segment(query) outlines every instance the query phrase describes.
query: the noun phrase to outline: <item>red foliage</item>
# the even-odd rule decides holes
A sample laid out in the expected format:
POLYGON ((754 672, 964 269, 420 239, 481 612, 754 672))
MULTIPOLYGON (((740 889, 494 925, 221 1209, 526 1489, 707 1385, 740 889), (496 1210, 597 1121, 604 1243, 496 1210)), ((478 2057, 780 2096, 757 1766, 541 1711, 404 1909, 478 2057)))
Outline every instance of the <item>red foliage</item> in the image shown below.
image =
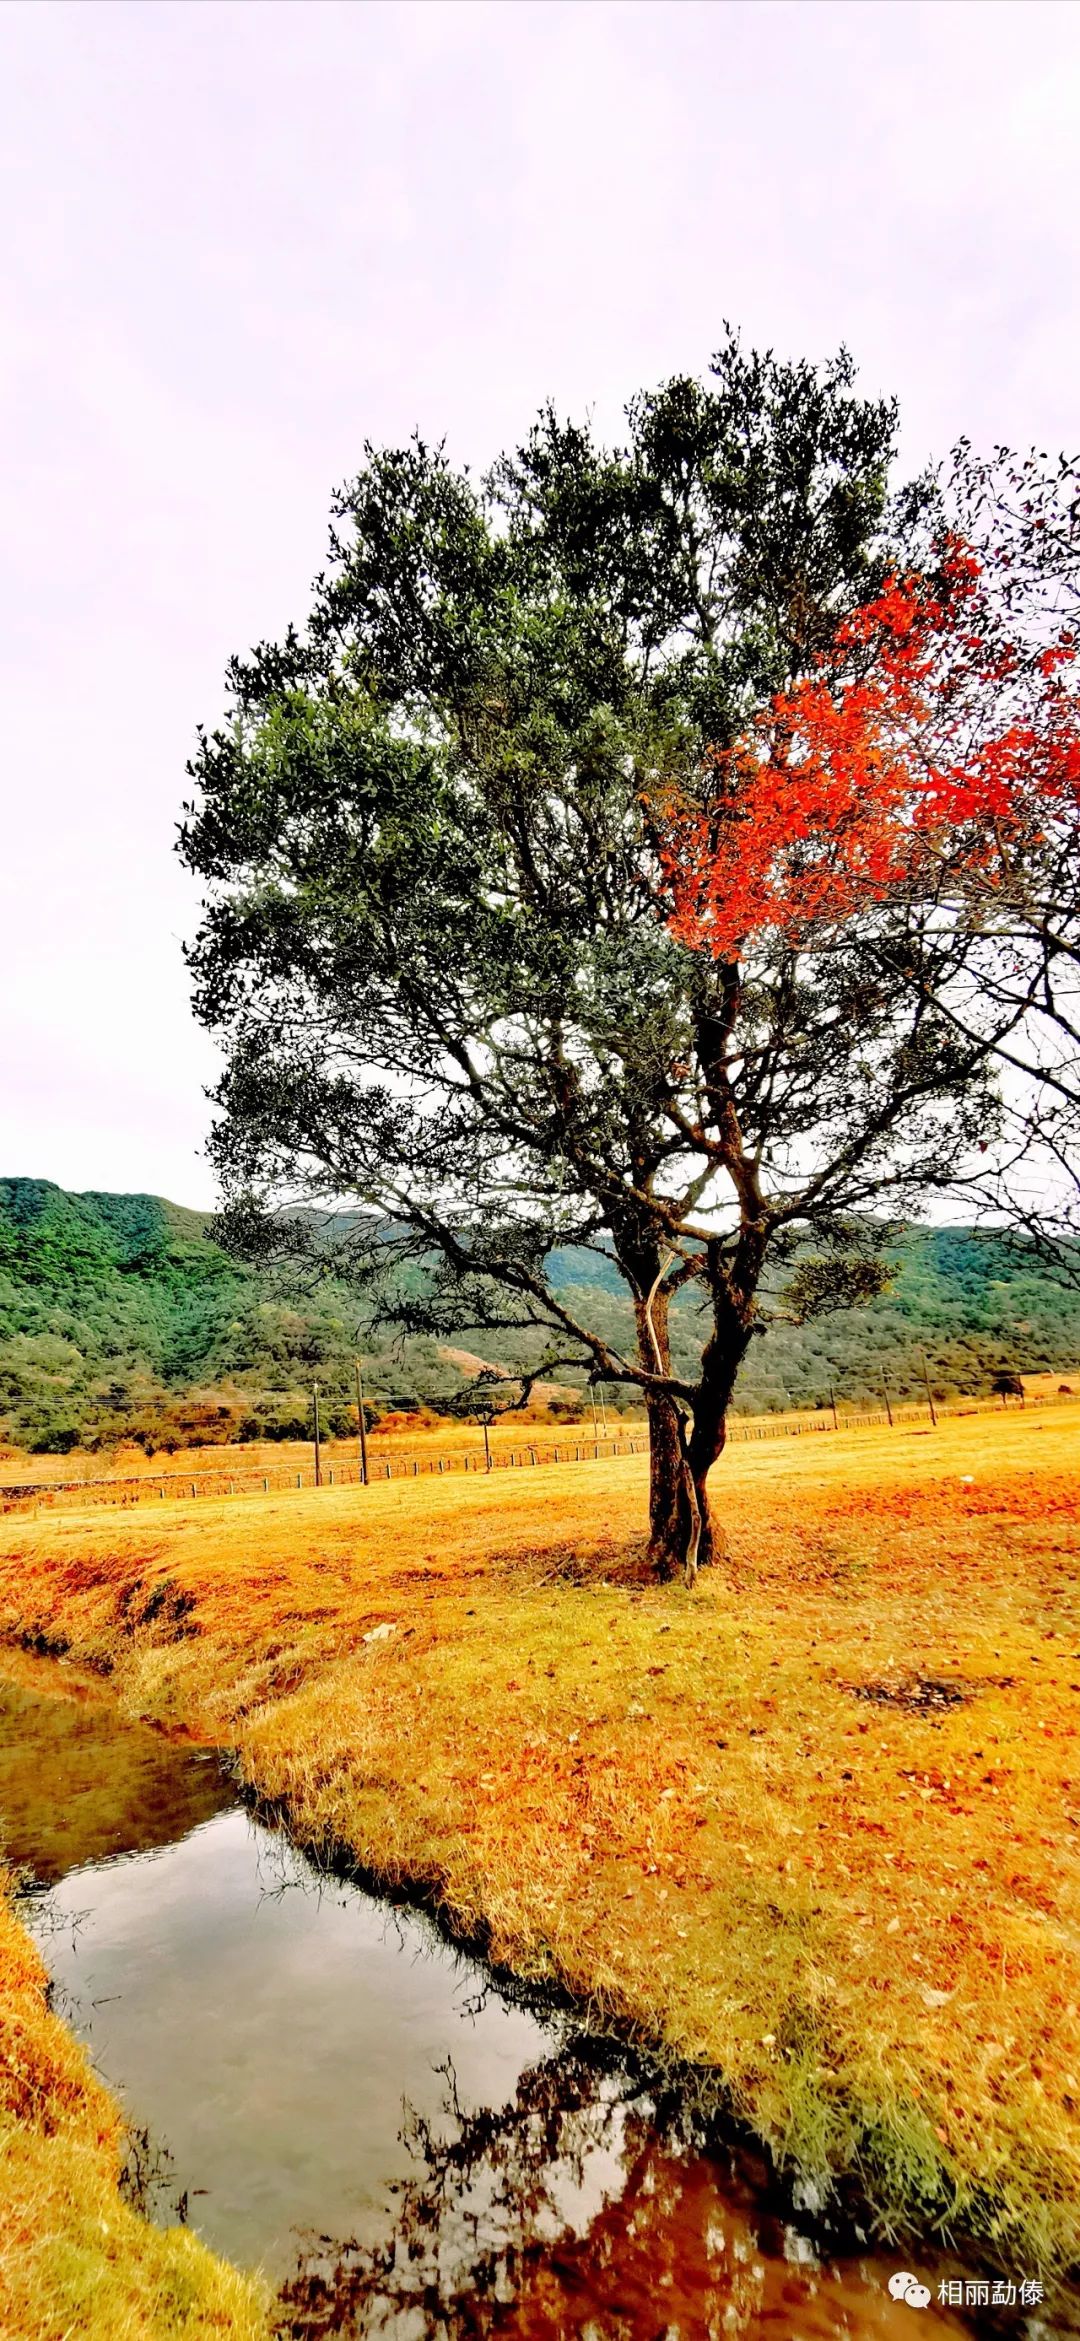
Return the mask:
POLYGON ((768 931, 798 943, 908 891, 944 897, 976 876, 984 887, 1002 886, 1027 848, 1043 844, 1047 825, 1075 822, 1080 809, 1080 699, 1071 676, 1080 644, 1067 628, 1042 641, 1016 626, 987 569, 964 539, 947 539, 934 582, 917 573, 889 577, 880 593, 839 626, 826 667, 775 696, 732 747, 712 753, 700 800, 671 790, 659 805, 663 864, 674 907, 672 928, 686 944, 735 960, 768 931))

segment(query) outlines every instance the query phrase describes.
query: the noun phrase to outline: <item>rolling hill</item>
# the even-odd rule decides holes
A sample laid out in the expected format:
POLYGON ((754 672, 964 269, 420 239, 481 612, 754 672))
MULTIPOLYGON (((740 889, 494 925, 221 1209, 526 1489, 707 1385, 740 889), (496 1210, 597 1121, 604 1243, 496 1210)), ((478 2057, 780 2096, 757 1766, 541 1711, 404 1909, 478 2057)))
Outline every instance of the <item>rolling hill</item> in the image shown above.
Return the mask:
MULTIPOLYGON (((214 1242, 206 1216, 147 1195, 72 1194, 43 1179, 0 1179, 0 1442, 40 1452, 135 1438, 150 1448, 205 1440, 306 1435, 312 1380, 320 1380, 327 1429, 350 1427, 358 1302, 344 1282, 320 1281, 301 1297, 282 1288, 270 1273, 239 1265, 214 1242)), ((937 1394, 985 1392, 997 1370, 1080 1372, 1080 1289, 1057 1283, 1036 1256, 969 1228, 909 1229, 896 1248, 896 1272, 888 1293, 867 1308, 845 1310, 802 1328, 776 1326, 753 1345, 740 1377, 737 1404, 752 1412, 825 1402, 832 1384, 839 1397, 881 1402, 883 1373, 895 1397, 921 1391, 923 1350, 937 1394)), ((364 1337, 366 1385, 379 1409, 441 1405, 462 1385, 463 1369, 452 1352, 427 1339, 374 1338, 364 1337)), ((627 1339, 629 1316, 617 1269, 585 1251, 553 1255, 552 1274, 614 1341, 627 1339)), ((702 1338, 702 1321, 684 1298, 673 1314, 675 1359, 689 1365, 702 1338)), ((516 1363, 512 1342, 461 1326, 461 1348, 516 1363)))

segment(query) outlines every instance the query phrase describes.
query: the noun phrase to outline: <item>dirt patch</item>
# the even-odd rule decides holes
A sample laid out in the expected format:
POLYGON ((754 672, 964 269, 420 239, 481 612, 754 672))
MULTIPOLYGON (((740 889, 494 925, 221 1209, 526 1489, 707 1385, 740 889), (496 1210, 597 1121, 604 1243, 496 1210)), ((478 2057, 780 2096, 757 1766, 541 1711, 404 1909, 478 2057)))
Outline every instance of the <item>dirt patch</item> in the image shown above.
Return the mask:
POLYGON ((970 1702, 979 1686, 972 1683, 914 1675, 894 1682, 874 1681, 860 1684, 848 1683, 843 1686, 852 1696, 876 1705, 883 1705, 918 1714, 941 1712, 970 1702))
POLYGON ((643 1538, 624 1541, 606 1540, 589 1550, 570 1542, 545 1547, 542 1551, 512 1552, 488 1556, 487 1571, 520 1583, 581 1587, 598 1585, 621 1586, 653 1585, 657 1582, 647 1559, 647 1541, 643 1538))

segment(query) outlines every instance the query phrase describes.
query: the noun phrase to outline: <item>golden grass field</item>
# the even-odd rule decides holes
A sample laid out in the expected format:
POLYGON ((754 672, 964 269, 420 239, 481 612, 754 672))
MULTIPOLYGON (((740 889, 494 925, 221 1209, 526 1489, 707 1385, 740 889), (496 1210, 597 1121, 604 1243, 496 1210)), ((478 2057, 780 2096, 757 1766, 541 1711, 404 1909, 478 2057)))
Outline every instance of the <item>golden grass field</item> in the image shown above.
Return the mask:
POLYGON ((283 1805, 300 1840, 428 1893, 448 1921, 521 1975, 559 1980, 592 2010, 712 2074, 726 2101, 789 2166, 855 2183, 884 2233, 966 2234, 1016 2267, 1053 2271, 1080 2261, 1080 1791, 1075 1760, 1080 1703, 1080 1413, 1065 1407, 735 1447, 712 1483, 727 1557, 691 1591, 642 1579, 645 1458, 461 1478, 7 1517, 0 1529, 0 1635, 60 1648, 107 1670, 123 1708, 231 1745, 250 1785, 283 1805))

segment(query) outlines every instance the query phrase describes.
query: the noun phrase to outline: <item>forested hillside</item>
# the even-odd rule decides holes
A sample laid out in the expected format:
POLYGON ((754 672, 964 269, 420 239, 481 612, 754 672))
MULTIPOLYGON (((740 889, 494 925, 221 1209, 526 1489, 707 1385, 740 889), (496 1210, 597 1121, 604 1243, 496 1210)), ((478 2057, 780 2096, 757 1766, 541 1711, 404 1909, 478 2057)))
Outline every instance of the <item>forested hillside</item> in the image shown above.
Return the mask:
MULTIPOLYGON (((239 1266, 207 1235, 205 1216, 145 1195, 70 1194, 43 1180, 0 1179, 0 1440, 34 1449, 106 1444, 130 1435, 149 1445, 221 1438, 306 1435, 312 1380, 319 1376, 327 1393, 326 1418, 331 1430, 349 1395, 357 1309, 355 1299, 335 1283, 317 1281, 303 1298, 276 1289, 270 1278, 239 1266)), ((429 1343, 416 1341, 404 1364, 385 1346, 365 1349, 380 1404, 415 1405, 419 1396, 436 1399, 462 1380, 429 1343)))
MULTIPOLYGON (((135 1436, 149 1447, 202 1440, 304 1435, 309 1427, 312 1380, 319 1379, 328 1429, 354 1421, 352 1367, 362 1303, 342 1281, 314 1279, 306 1293, 283 1289, 270 1274, 239 1266, 208 1236, 206 1217, 147 1195, 68 1194, 46 1180, 0 1180, 0 1440, 16 1447, 53 1450, 135 1436)), ((1080 1290, 1056 1283, 1035 1257, 963 1228, 910 1231, 897 1247, 894 1283, 880 1301, 796 1328, 778 1324, 754 1343, 740 1379, 736 1403, 751 1412, 826 1402, 831 1384, 840 1398, 881 1402, 883 1374, 896 1398, 921 1391, 923 1350, 937 1394, 984 1392, 1000 1369, 1080 1371, 1080 1290)), ((367 1390, 379 1411, 445 1403, 463 1383, 463 1363, 430 1340, 381 1337, 363 1334, 367 1390)), ((628 1338, 629 1314, 617 1272, 592 1253, 565 1252, 553 1263, 559 1283, 592 1287, 591 1320, 618 1339, 628 1338)), ((673 1315, 676 1361, 689 1365, 703 1322, 685 1298, 673 1315)), ((515 1363, 512 1342, 461 1326, 461 1350, 515 1363)))

